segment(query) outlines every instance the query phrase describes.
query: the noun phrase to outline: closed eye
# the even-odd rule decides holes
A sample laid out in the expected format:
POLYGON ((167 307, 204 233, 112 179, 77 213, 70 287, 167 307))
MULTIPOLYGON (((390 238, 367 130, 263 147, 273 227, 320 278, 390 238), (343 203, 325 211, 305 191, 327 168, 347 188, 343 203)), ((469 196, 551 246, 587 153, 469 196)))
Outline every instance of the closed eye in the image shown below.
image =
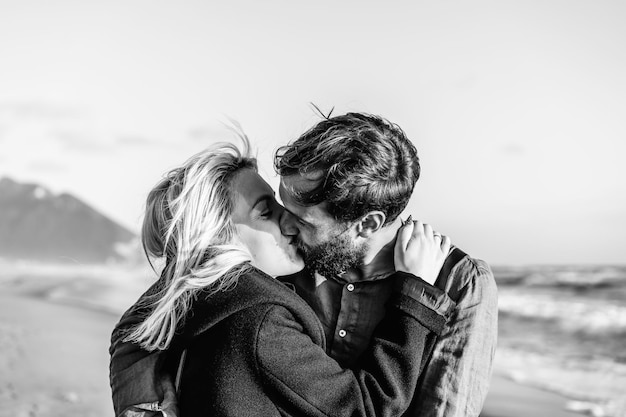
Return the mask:
POLYGON ((253 210, 259 218, 266 219, 272 216, 273 212, 272 201, 274 200, 272 196, 264 196, 257 201, 254 206, 253 210))
POLYGON ((312 224, 311 224, 292 212, 285 208, 285 209, 296 221, 299 225, 306 227, 312 227, 312 224))

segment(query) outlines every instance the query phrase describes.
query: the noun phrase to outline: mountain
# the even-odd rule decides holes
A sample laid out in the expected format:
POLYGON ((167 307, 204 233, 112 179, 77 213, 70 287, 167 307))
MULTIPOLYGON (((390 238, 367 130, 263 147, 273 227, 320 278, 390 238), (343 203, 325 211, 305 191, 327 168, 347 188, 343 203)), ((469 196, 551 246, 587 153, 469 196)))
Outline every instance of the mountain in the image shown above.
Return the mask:
POLYGON ((74 196, 65 193, 57 195, 36 184, 24 184, 5 177, 0 180, 0 258, 61 262, 100 263, 125 259, 130 247, 136 246, 136 236, 130 231, 108 218, 74 196))

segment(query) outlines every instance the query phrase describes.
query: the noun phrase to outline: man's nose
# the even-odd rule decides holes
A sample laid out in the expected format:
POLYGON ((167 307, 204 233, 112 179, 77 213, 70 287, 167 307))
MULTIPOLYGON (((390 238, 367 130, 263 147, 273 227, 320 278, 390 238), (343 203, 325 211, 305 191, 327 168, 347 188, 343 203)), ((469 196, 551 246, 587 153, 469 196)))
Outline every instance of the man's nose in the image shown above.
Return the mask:
POLYGON ((282 234, 286 236, 294 236, 298 234, 298 230, 295 224, 295 220, 294 216, 290 214, 287 210, 284 210, 280 219, 279 224, 282 234))

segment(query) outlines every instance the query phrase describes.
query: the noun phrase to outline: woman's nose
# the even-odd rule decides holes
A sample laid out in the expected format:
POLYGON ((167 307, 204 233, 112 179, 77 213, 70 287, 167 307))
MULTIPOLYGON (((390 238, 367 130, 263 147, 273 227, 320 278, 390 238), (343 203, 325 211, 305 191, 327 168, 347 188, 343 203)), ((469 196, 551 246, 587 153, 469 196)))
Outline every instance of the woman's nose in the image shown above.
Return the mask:
POLYGON ((298 234, 298 230, 295 224, 295 219, 287 210, 283 210, 279 223, 280 228, 283 235, 288 236, 294 236, 298 234))

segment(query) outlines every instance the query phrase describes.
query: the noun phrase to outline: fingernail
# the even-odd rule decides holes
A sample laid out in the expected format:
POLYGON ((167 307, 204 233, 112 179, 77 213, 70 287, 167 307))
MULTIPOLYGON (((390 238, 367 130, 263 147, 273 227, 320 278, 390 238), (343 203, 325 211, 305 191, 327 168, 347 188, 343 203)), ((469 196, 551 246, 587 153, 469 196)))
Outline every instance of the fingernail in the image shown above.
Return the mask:
POLYGON ((406 225, 407 224, 412 221, 412 215, 409 215, 409 216, 405 222, 404 224, 406 225))

